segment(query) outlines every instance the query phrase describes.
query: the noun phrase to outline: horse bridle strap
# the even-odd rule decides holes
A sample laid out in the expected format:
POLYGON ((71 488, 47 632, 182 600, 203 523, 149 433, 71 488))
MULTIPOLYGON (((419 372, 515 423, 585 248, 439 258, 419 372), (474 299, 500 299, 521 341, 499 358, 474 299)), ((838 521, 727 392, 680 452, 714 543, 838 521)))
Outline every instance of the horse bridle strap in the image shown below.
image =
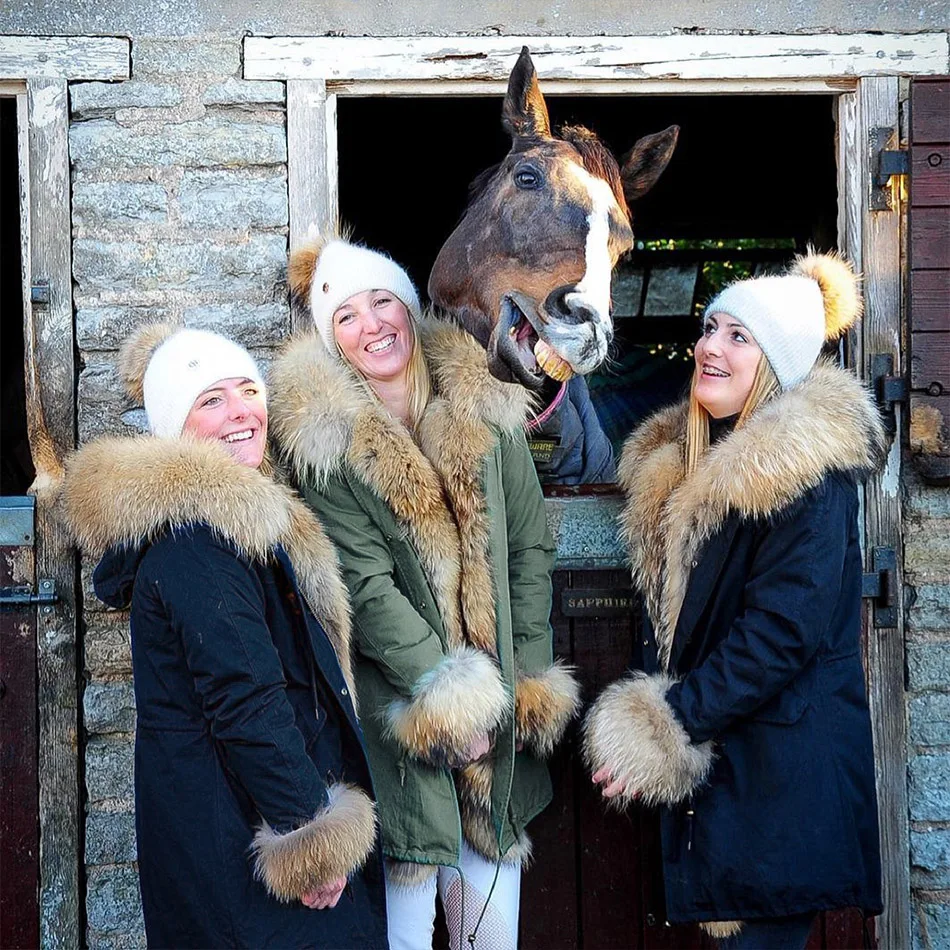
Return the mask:
POLYGON ((540 414, 528 420, 525 424, 525 428, 526 432, 531 432, 539 428, 544 425, 555 411, 562 401, 567 391, 568 381, 563 381, 555 397, 545 410, 540 414))

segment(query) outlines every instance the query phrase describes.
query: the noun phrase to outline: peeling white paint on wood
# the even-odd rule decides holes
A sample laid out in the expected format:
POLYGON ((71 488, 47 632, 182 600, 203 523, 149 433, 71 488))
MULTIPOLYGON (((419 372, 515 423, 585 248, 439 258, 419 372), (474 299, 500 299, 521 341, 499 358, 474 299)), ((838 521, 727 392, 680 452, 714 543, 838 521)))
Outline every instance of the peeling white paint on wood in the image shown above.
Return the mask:
POLYGON ((244 78, 249 79, 322 79, 330 83, 364 80, 413 81, 505 81, 523 45, 528 45, 542 81, 590 79, 663 80, 822 78, 897 75, 935 75, 950 72, 950 41, 946 32, 908 34, 712 35, 585 37, 247 37, 244 42, 244 78))
POLYGON ((130 78, 130 39, 121 37, 39 36, 1 35, 0 40, 0 80, 35 79, 39 78, 77 80, 121 80, 130 78))

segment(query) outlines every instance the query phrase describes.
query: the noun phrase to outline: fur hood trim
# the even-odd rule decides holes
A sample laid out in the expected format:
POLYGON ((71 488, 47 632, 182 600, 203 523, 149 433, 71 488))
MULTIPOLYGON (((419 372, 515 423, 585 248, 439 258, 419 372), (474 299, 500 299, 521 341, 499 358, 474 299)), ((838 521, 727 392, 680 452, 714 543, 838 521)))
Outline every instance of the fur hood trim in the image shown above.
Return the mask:
POLYGON ((636 801, 648 805, 673 805, 686 799, 706 780, 713 762, 713 743, 694 744, 665 699, 667 691, 674 681, 664 675, 648 676, 638 672, 607 687, 591 708, 585 719, 583 751, 589 770, 594 774, 607 767, 613 779, 624 783, 624 787, 614 800, 621 807, 636 801))
POLYGON ((81 549, 96 556, 110 546, 129 546, 150 541, 166 529, 202 521, 252 560, 267 561, 278 543, 286 550, 311 609, 327 631, 349 686, 353 685, 350 655, 350 612, 348 595, 340 575, 336 552, 313 513, 289 490, 256 470, 235 463, 224 448, 212 442, 185 437, 169 439, 150 436, 101 438, 77 451, 68 461, 61 500, 67 524, 81 549))
POLYGON ((885 436, 876 407, 864 387, 851 373, 826 363, 819 363, 801 384, 782 393, 751 416, 747 424, 712 446, 694 473, 684 478, 686 403, 658 412, 628 439, 617 471, 628 500, 620 519, 635 582, 644 594, 655 629, 661 665, 666 668, 693 561, 703 545, 722 525, 731 513, 753 521, 777 516, 833 471, 868 471, 875 468, 884 454, 885 436))
POLYGON ((336 784, 328 788, 328 804, 309 821, 296 830, 282 834, 275 832, 265 822, 255 836, 252 846, 255 862, 255 876, 277 900, 287 903, 299 900, 301 896, 317 887, 351 875, 364 864, 375 846, 376 834, 376 817, 374 804, 362 790, 352 785, 336 784))

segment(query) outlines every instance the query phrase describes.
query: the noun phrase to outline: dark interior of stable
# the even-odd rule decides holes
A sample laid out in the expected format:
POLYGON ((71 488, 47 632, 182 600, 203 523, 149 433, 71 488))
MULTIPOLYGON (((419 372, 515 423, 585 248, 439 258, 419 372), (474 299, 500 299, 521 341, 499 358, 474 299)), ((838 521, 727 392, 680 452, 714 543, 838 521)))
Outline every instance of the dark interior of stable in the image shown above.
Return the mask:
MULTIPOLYGON (((613 288, 616 340, 607 364, 589 379, 592 397, 605 430, 617 449, 637 422, 681 394, 688 381, 701 308, 724 282, 778 267, 810 242, 822 250, 835 247, 837 206, 833 97, 820 95, 651 96, 547 96, 552 125, 581 124, 593 129, 619 158, 642 136, 676 123, 682 129, 675 154, 656 187, 633 207, 636 248, 618 267, 613 288)), ((338 105, 340 217, 353 228, 356 238, 388 251, 408 269, 423 294, 432 261, 465 208, 469 181, 505 156, 510 143, 500 124, 501 97, 340 98, 338 105)))

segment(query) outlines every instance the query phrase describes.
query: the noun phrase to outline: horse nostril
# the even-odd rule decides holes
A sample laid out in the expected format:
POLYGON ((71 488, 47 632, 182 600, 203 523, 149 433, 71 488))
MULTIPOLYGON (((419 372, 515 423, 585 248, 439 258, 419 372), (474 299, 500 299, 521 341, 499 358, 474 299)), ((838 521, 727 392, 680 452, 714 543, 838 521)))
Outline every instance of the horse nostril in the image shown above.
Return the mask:
POLYGON ((549 294, 545 301, 545 310, 549 317, 570 324, 579 324, 593 322, 598 318, 596 312, 585 302, 580 297, 573 285, 558 287, 549 294))

